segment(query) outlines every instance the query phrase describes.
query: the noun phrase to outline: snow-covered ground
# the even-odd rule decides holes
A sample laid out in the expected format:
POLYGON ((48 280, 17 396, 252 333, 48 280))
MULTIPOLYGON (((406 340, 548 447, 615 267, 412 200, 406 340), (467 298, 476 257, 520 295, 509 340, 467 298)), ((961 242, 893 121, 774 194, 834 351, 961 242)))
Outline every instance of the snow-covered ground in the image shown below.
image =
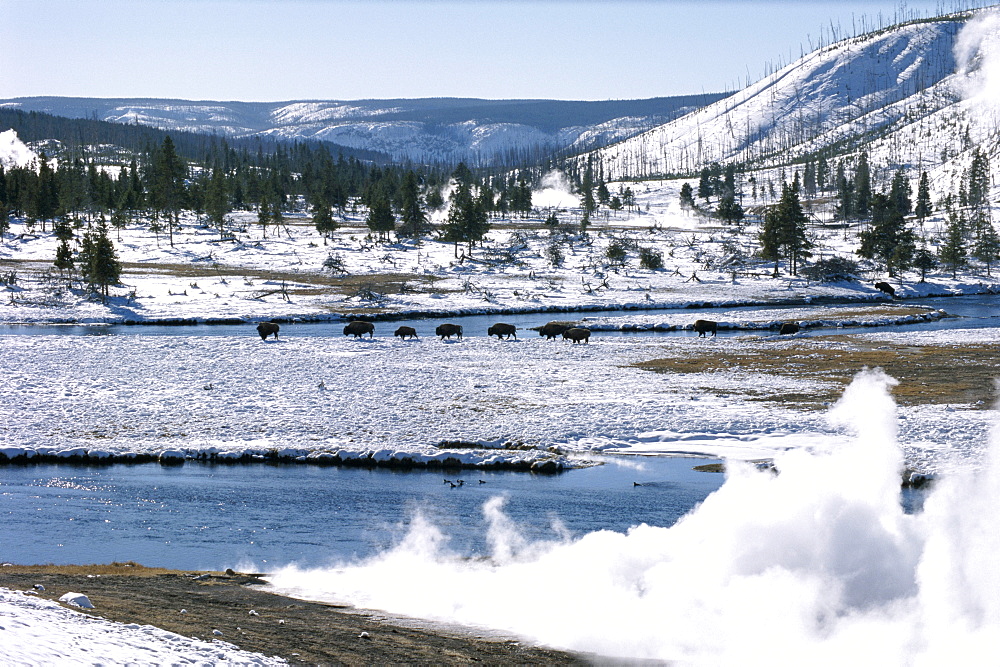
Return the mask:
POLYGON ((285 660, 244 651, 222 640, 194 639, 146 625, 114 623, 98 617, 81 614, 51 601, 33 596, 34 591, 16 591, 0 587, 0 663, 11 666, 68 664, 193 665, 285 665, 285 660))

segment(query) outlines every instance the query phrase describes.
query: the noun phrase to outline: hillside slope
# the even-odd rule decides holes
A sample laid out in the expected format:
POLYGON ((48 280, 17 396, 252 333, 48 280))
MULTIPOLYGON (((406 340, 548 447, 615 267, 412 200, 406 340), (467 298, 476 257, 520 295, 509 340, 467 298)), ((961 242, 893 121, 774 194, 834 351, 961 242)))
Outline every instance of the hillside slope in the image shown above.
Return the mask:
POLYGON ((981 93, 995 88, 999 20, 995 13, 987 11, 905 24, 833 44, 809 54, 746 89, 684 117, 594 153, 609 178, 639 178, 672 173, 689 173, 711 163, 741 162, 758 167, 783 165, 820 152, 835 156, 868 149, 874 162, 942 171, 957 169, 967 151, 977 145, 993 153, 997 151, 999 95, 981 93))
POLYGON ((233 137, 262 135, 296 139, 321 139, 352 148, 385 152, 397 160, 430 161, 469 161, 475 163, 502 163, 506 157, 584 150, 627 138, 724 97, 721 93, 621 101, 587 102, 540 100, 488 100, 455 98, 340 101, 301 101, 264 103, 136 99, 110 99, 43 97, 0 100, 0 107, 43 112, 59 116, 144 124, 164 129, 211 133, 233 137))

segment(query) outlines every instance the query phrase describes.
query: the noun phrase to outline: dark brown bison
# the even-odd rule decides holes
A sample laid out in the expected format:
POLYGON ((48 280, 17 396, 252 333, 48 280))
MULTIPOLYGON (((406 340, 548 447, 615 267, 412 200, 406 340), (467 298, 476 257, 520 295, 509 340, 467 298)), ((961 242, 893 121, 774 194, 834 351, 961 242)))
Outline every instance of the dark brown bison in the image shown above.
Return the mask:
POLYGON ((416 330, 412 327, 406 326, 401 326, 395 331, 394 336, 395 336, 405 340, 407 337, 416 338, 417 336, 416 330))
POLYGON ((356 339, 362 337, 366 332, 372 339, 375 327, 371 322, 361 321, 353 321, 344 327, 344 336, 353 335, 356 339))
POLYGON ((438 326, 435 331, 436 335, 440 336, 443 341, 446 338, 450 339, 452 335, 457 336, 458 340, 462 340, 463 329, 462 326, 450 323, 446 323, 438 326))
POLYGON ((508 340, 512 335, 516 340, 516 326, 505 323, 497 323, 488 328, 488 336, 493 336, 495 335, 500 339, 506 336, 508 340))
POLYGON ((572 340, 573 344, 576 344, 580 342, 589 343, 589 338, 591 333, 589 329, 576 327, 565 330, 562 335, 565 340, 572 340))
POLYGON ((546 324, 539 329, 539 336, 545 336, 549 341, 561 335, 569 329, 573 328, 573 324, 562 322, 557 322, 553 321, 546 324))
POLYGON ((266 340, 268 336, 273 334, 275 340, 277 340, 280 327, 277 323, 271 322, 260 322, 256 328, 262 340, 266 340))
POLYGON ((875 288, 887 294, 891 297, 895 297, 895 289, 888 283, 883 281, 881 282, 876 282, 874 285, 875 288))
POLYGON ((779 335, 790 335, 798 333, 800 330, 800 324, 787 322, 782 324, 779 331, 779 335))
POLYGON ((699 337, 704 337, 706 333, 711 332, 712 336, 716 336, 718 326, 717 322, 708 320, 699 320, 694 321, 693 328, 697 333, 699 337))

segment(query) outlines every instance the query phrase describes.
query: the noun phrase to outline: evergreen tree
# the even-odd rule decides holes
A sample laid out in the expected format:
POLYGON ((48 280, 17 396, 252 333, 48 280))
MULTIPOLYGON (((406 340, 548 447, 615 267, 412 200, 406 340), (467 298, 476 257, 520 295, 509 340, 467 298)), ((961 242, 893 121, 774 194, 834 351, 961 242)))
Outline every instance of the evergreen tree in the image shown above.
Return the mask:
POLYGON ((225 217, 231 210, 226 178, 220 166, 216 166, 212 171, 205 190, 205 211, 210 221, 217 229, 222 239, 225 234, 225 217))
POLYGON ((1000 238, 991 222, 987 222, 981 227, 972 251, 974 257, 983 262, 986 266, 988 276, 991 276, 991 265, 1000 258, 1000 238))
POLYGON ((408 170, 403 180, 400 191, 400 218, 401 222, 400 233, 416 239, 426 231, 427 217, 422 207, 417 176, 413 170, 408 170))
POLYGON ((777 204, 769 209, 765 215, 765 221, 759 239, 761 246, 760 254, 766 260, 775 262, 774 275, 778 276, 778 262, 783 257, 788 258, 791 274, 796 275, 799 263, 810 256, 812 244, 807 235, 808 218, 802 208, 798 193, 797 182, 790 185, 786 183, 783 187, 781 198, 777 204))
POLYGON ((894 174, 890 189, 889 198, 890 202, 900 214, 905 216, 911 212, 912 208, 912 204, 911 200, 912 190, 904 170, 901 166, 894 174))
POLYGON ((855 207, 854 182, 846 178, 843 162, 839 162, 836 178, 837 194, 838 202, 835 215, 837 219, 846 221, 854 218, 855 214, 855 207))
POLYGON ((266 239, 267 227, 271 221, 271 215, 270 206, 267 200, 265 199, 260 202, 258 209, 258 213, 257 218, 262 230, 263 238, 266 239))
POLYGON ((318 233, 323 235, 325 240, 331 233, 337 229, 339 225, 333 217, 329 206, 325 201, 319 200, 314 204, 313 211, 313 223, 318 233))
POLYGON ((717 210, 718 217, 726 222, 735 223, 742 221, 745 215, 743 208, 736 200, 735 194, 726 191, 720 198, 717 210))
POLYGON ((816 182, 817 188, 821 191, 826 191, 829 177, 829 166, 826 158, 821 156, 816 167, 816 182))
POLYGON ((37 189, 34 201, 34 208, 30 215, 42 223, 42 231, 45 232, 45 222, 55 217, 59 207, 59 195, 55 172, 51 168, 46 155, 43 150, 39 156, 38 164, 37 189))
POLYGON ((872 185, 867 152, 862 152, 859 157, 858 164, 855 171, 854 182, 854 213, 858 218, 865 219, 869 218, 871 214, 870 210, 872 194, 872 185))
POLYGON ((702 168, 700 174, 697 192, 698 197, 704 199, 707 204, 713 193, 712 189, 711 174, 710 170, 707 166, 702 168))
POLYGON ((102 217, 95 229, 88 230, 82 239, 79 260, 80 272, 90 288, 102 296, 102 302, 106 303, 110 285, 119 284, 122 267, 119 261, 113 243, 108 236, 106 223, 102 217))
POLYGON ((921 175, 918 187, 918 191, 916 205, 914 211, 915 215, 920 219, 921 223, 931 214, 932 210, 931 200, 929 186, 928 174, 925 170, 921 175))
POLYGON ((174 245, 173 238, 174 228, 179 225, 179 215, 184 203, 186 168, 179 156, 169 135, 167 135, 154 156, 152 168, 150 193, 155 214, 162 214, 166 217, 170 246, 174 245))
POLYGON ((871 200, 872 225, 860 233, 860 246, 857 252, 860 256, 878 261, 884 264, 890 276, 896 275, 896 269, 905 270, 911 264, 915 248, 915 235, 905 226, 905 219, 889 196, 878 192, 871 200))
POLYGON ((693 189, 689 183, 686 182, 682 184, 680 191, 680 203, 683 208, 691 208, 695 206, 693 191, 693 189))
POLYGON ((927 248, 925 244, 921 244, 914 255, 913 262, 913 266, 919 270, 921 275, 920 282, 925 282, 927 271, 934 269, 939 264, 933 253, 927 248))
POLYGON ((942 263, 950 268, 953 279, 957 278, 957 270, 965 265, 967 252, 964 241, 964 222, 959 214, 952 209, 949 213, 949 219, 947 224, 945 241, 939 249, 939 258, 942 263))
POLYGON ((395 217, 387 197, 383 195, 377 195, 371 205, 366 221, 368 228, 377 234, 379 242, 387 242, 389 238, 389 233, 395 230, 395 217))

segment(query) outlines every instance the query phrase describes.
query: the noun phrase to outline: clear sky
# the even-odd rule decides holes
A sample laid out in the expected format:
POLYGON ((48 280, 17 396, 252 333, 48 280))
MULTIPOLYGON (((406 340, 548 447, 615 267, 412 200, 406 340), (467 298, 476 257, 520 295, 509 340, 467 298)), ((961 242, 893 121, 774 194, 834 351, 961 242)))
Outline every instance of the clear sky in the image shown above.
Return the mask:
POLYGON ((147 97, 205 100, 278 101, 298 99, 361 99, 433 97, 532 98, 587 100, 628 99, 728 90, 764 75, 767 63, 788 62, 839 25, 846 37, 856 27, 877 25, 880 13, 887 24, 902 11, 908 16, 949 11, 965 0, 774 1, 690 0, 537 0, 0 0, 0 98, 28 96, 147 97))

